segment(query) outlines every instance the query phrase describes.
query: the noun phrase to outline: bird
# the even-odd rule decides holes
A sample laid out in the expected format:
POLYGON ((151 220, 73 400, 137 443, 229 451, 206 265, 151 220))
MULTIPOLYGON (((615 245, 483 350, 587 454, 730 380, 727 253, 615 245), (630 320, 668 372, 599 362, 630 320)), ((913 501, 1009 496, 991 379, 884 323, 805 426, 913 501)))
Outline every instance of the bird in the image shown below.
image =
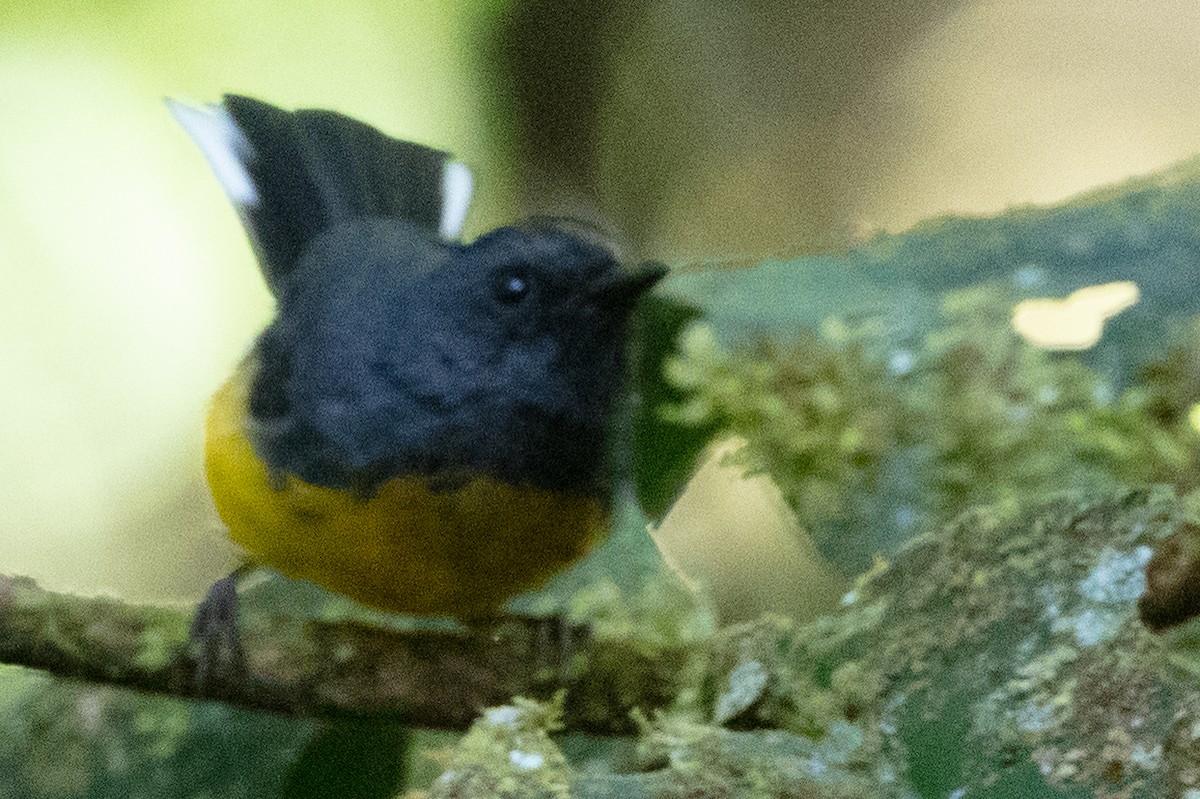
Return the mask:
MULTIPOLYGON (((581 221, 533 216, 460 241, 474 179, 467 167, 444 151, 389 136, 361 121, 328 109, 287 110, 248 96, 229 94, 209 105, 169 101, 171 112, 201 150, 242 220, 275 305, 274 317, 211 401, 205 426, 205 471, 217 512, 251 566, 265 565, 383 611, 469 620, 493 617, 511 597, 538 587, 589 551, 607 533, 611 503, 615 420, 625 382, 629 320, 638 301, 668 273, 658 262, 623 266, 603 236, 581 221)), ((238 570, 215 585, 198 612, 193 632, 234 618, 238 570)))

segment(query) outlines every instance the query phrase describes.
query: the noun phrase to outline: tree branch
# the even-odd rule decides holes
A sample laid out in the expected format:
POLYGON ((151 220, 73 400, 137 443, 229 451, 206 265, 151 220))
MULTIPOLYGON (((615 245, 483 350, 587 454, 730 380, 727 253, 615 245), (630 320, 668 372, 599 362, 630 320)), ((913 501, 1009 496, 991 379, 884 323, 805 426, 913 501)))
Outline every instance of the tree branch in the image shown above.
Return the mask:
POLYGON ((353 622, 251 617, 240 631, 249 673, 246 679, 216 687, 201 687, 187 642, 190 614, 177 610, 128 604, 109 598, 89 598, 42 590, 29 578, 0 575, 0 661, 45 671, 57 676, 184 698, 217 700, 238 706, 287 715, 397 715, 418 726, 464 730, 482 708, 507 702, 516 694, 545 698, 561 687, 567 689, 566 728, 599 733, 630 732, 630 712, 634 707, 646 712, 668 705, 679 692, 679 680, 695 678, 695 669, 674 668, 691 657, 684 649, 650 651, 643 645, 621 640, 595 641, 575 630, 565 639, 556 620, 516 618, 501 621, 485 629, 456 632, 426 631, 397 632, 353 622))

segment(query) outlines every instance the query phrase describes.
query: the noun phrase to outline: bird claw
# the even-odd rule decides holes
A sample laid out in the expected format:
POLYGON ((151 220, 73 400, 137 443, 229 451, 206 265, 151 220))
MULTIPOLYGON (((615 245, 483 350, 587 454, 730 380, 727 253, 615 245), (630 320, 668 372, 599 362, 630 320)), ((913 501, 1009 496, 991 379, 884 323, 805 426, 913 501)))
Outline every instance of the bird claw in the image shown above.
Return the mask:
POLYGON ((237 581, 244 570, 239 568, 215 582, 195 612, 189 634, 188 649, 194 664, 194 685, 198 695, 220 699, 246 683, 250 675, 237 624, 237 581))

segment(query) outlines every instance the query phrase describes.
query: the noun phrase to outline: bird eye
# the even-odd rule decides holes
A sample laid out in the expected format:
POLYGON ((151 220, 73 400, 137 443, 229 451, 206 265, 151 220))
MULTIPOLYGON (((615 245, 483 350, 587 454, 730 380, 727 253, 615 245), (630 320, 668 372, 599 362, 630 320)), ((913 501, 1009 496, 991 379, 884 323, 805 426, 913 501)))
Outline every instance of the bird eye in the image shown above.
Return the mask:
POLYGON ((525 298, 530 293, 530 278, 527 272, 521 268, 502 272, 495 287, 497 299, 504 303, 515 304, 525 298))

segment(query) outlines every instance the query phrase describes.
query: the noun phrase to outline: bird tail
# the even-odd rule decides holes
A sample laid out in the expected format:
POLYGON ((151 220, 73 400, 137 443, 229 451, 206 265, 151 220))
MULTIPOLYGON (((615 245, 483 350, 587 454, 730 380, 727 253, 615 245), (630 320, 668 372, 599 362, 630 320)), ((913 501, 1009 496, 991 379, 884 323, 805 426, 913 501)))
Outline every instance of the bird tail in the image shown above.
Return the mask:
POLYGON ((335 112, 323 110, 288 111, 249 97, 226 94, 222 103, 199 107, 168 99, 171 112, 202 150, 241 217, 256 248, 267 283, 275 292, 291 271, 311 239, 330 226, 357 217, 395 217, 447 238, 456 238, 464 220, 471 191, 471 172, 444 152, 384 135, 373 127, 335 112))

